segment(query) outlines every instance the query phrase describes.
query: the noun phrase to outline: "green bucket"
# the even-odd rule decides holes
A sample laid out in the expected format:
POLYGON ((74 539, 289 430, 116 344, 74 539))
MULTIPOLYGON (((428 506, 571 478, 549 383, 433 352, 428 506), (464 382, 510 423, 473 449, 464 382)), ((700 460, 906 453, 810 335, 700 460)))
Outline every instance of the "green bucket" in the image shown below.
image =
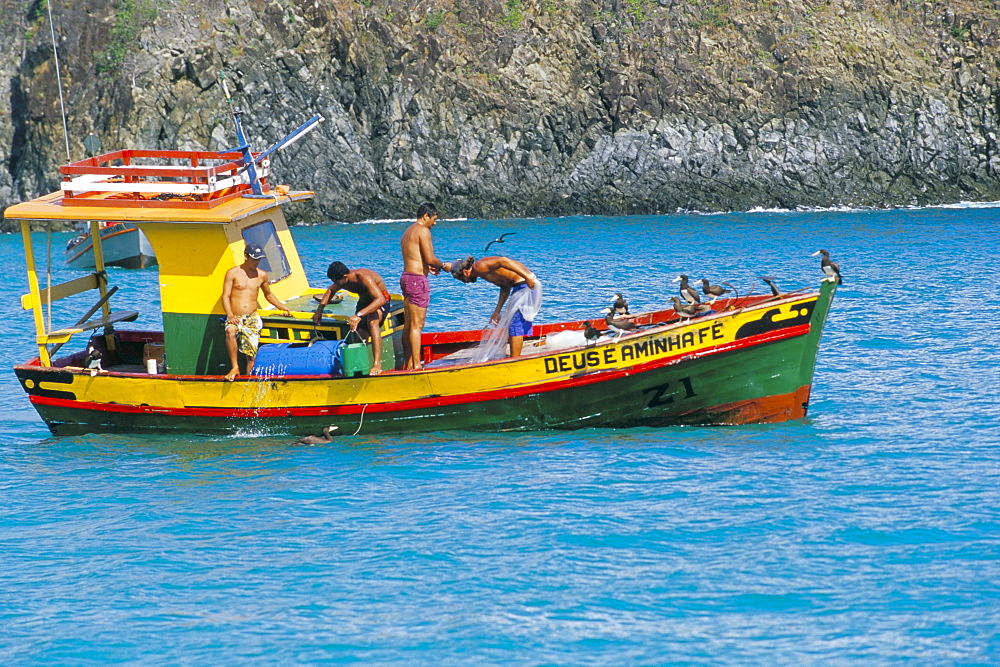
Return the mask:
POLYGON ((369 375, 373 359, 370 347, 367 343, 363 342, 356 330, 352 330, 345 336, 341 355, 344 377, 357 377, 369 375))

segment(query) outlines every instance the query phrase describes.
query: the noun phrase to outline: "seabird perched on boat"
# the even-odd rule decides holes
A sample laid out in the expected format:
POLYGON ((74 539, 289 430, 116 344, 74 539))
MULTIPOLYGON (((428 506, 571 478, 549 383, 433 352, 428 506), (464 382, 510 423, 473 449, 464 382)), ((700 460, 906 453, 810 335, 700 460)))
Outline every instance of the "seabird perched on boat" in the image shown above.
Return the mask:
POLYGON ((822 255, 821 268, 828 277, 827 279, 838 284, 842 284, 842 280, 839 265, 831 260, 830 261, 829 252, 823 248, 810 256, 822 255))
POLYGON ((606 313, 605 322, 609 329, 614 333, 618 334, 616 340, 622 336, 626 332, 637 330, 637 325, 632 321, 624 319, 614 319, 614 309, 609 307, 600 311, 606 313))
POLYGON ((738 292, 735 287, 728 283, 721 283, 721 285, 714 285, 710 284, 709 279, 701 279, 703 293, 708 296, 713 296, 713 302, 724 295, 733 292, 738 298, 738 292), (722 285, 728 286, 728 289, 722 285))
POLYGON ((758 276, 759 279, 763 281, 769 286, 771 290, 772 296, 780 296, 780 291, 776 285, 771 277, 767 276, 758 276))
POLYGON ((318 436, 312 435, 305 436, 299 439, 296 444, 325 444, 331 442, 335 431, 340 429, 335 425, 329 425, 323 428, 322 435, 318 436))
POLYGON ((688 284, 688 275, 681 274, 672 282, 680 282, 679 291, 680 294, 689 304, 700 303, 701 301, 700 297, 695 289, 688 284))
POLYGON ((516 232, 508 232, 502 234, 497 238, 487 244, 486 248, 484 250, 484 255, 494 243, 504 243, 505 237, 518 233, 516 232))
POLYGON ((621 293, 616 293, 612 307, 616 315, 629 315, 629 307, 627 302, 621 293))
POLYGON ((591 325, 590 321, 586 321, 584 328, 584 336, 586 340, 589 344, 593 344, 599 339, 602 334, 602 332, 591 325))
POLYGON ((103 372, 102 364, 103 354, 100 350, 96 349, 92 344, 89 344, 86 351, 87 353, 82 363, 83 368, 90 369, 95 369, 100 372, 103 372))
POLYGON ((690 319, 706 313, 712 308, 707 304, 694 304, 696 303, 686 304, 682 303, 678 297, 671 297, 674 311, 683 319, 690 319))

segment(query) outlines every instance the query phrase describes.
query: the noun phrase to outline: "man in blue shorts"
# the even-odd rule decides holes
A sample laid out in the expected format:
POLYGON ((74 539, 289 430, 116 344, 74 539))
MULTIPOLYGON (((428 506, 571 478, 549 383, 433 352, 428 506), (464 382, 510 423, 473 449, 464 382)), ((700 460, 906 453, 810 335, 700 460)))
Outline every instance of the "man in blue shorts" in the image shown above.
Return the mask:
POLYGON ((501 288, 496 308, 491 317, 491 322, 497 326, 502 318, 507 326, 511 357, 520 356, 523 343, 523 337, 531 334, 534 320, 541 306, 541 285, 535 275, 521 263, 506 257, 494 256, 476 260, 472 257, 462 260, 457 260, 446 267, 458 281, 470 284, 480 278, 501 288), (501 319, 501 312, 509 297, 510 303, 507 311, 501 319))

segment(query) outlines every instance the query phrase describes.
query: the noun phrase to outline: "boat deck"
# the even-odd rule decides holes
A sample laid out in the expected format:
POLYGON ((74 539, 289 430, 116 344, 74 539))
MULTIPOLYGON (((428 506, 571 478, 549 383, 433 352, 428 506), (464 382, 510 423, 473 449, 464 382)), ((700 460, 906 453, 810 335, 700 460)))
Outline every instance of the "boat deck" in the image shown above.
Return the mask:
MULTIPOLYGON (((586 323, 608 336, 608 327, 603 317, 599 318, 535 325, 530 336, 525 337, 522 355, 539 354, 586 344, 582 334, 586 323)), ((449 332, 425 332, 422 339, 423 349, 423 358, 425 365, 448 365, 468 363, 468 351, 481 341, 483 330, 468 330, 449 332)), ((797 296, 800 292, 791 292, 778 296, 753 294, 736 298, 720 299, 712 305, 712 310, 691 319, 702 319, 719 313, 732 311, 772 301, 777 302, 789 297, 797 296)), ((622 338, 642 333, 655 326, 684 325, 690 318, 681 318, 671 307, 661 310, 639 313, 629 318, 640 327, 639 331, 623 334, 622 338)))
MULTIPOLYGON (((619 338, 610 333, 603 318, 537 325, 533 327, 532 335, 525 337, 522 356, 542 355, 561 350, 581 347, 589 344, 582 334, 587 323, 604 334, 595 344, 607 343, 619 338)), ((262 343, 305 341, 318 334, 321 338, 338 339, 343 338, 346 323, 338 321, 353 313, 353 298, 327 306, 326 314, 339 319, 317 329, 308 321, 266 315, 262 343)), ((104 344, 103 337, 95 336, 90 344, 102 352, 102 370, 111 373, 146 373, 144 355, 148 344, 163 345, 163 332, 120 330, 115 332, 116 349, 109 353, 104 344)), ((423 336, 423 357, 426 366, 433 368, 473 363, 472 356, 484 333, 481 329, 443 332, 425 332, 423 336)), ((680 318, 672 308, 637 314, 630 319, 640 327, 637 331, 623 334, 620 338, 624 339, 647 332, 652 328, 682 326, 689 322, 689 318, 680 318)), ((776 297, 769 295, 751 295, 734 299, 721 299, 713 305, 713 309, 695 319, 711 318, 715 315, 771 301, 778 302, 795 293, 776 297)), ((53 367, 86 367, 88 350, 81 350, 53 361, 53 367)), ((402 304, 393 299, 393 315, 399 322, 389 321, 390 333, 402 325, 401 318, 402 304)), ((304 296, 295 311, 304 311, 312 302, 312 298, 304 296)), ((401 358, 396 366, 396 372, 401 372, 401 358)))

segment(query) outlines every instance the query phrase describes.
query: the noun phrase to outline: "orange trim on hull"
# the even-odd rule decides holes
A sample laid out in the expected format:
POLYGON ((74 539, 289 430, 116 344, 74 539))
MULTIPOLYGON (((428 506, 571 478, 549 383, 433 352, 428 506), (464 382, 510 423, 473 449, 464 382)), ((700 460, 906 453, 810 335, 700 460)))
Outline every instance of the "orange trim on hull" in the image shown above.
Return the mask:
POLYGON ((739 425, 769 423, 775 423, 804 418, 807 414, 811 385, 806 385, 789 394, 774 395, 733 403, 714 406, 706 410, 700 410, 674 415, 682 421, 689 420, 693 423, 709 422, 715 424, 739 425))

